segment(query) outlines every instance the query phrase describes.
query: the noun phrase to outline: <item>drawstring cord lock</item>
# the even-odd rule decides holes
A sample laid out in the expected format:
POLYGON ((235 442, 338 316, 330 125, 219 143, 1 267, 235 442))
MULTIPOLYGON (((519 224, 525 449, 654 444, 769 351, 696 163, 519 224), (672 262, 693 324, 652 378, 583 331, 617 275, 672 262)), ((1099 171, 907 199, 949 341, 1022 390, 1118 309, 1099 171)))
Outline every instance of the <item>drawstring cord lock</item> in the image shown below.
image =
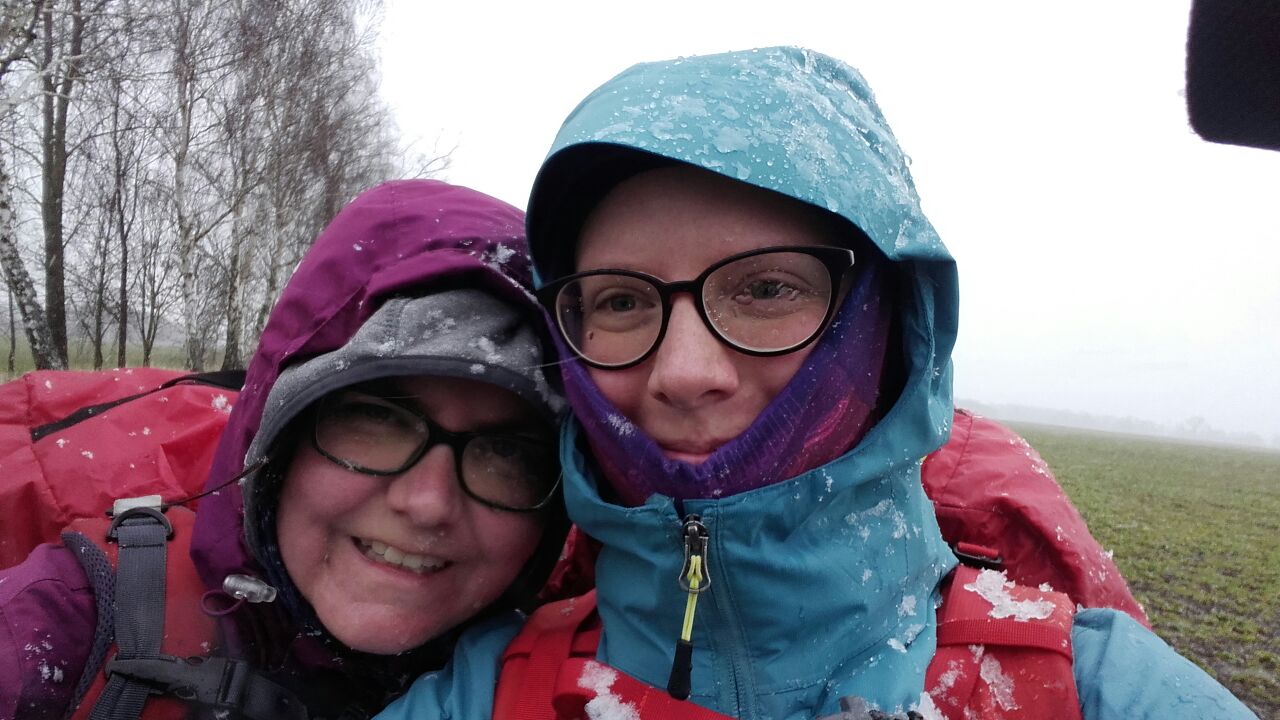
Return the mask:
POLYGON ((230 574, 224 578, 222 588, 225 593, 239 600, 244 600, 250 603, 268 603, 274 601, 277 595, 277 589, 259 579, 247 575, 237 574, 230 574))

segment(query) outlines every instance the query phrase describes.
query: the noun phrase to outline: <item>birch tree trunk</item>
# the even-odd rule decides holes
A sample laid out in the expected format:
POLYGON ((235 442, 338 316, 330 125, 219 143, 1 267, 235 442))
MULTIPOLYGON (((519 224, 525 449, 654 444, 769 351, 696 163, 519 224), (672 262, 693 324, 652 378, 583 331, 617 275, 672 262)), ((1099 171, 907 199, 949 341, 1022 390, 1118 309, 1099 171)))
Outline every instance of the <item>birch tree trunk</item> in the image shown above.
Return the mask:
POLYGON ((33 281, 24 264, 17 248, 13 207, 8 173, 0 156, 0 266, 3 270, 6 282, 12 293, 22 319, 23 327, 37 369, 66 369, 65 359, 56 352, 44 311, 38 300, 33 281))

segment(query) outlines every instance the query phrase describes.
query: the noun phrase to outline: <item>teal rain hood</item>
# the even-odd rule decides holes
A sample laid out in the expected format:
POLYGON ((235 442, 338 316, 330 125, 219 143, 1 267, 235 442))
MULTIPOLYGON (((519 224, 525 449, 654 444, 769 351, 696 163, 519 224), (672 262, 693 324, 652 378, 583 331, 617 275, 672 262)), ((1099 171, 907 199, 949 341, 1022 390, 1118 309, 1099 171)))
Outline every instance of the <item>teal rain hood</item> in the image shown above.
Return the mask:
POLYGON ((599 608, 605 627, 599 655, 604 662, 655 685, 665 686, 685 601, 676 581, 681 568, 680 514, 698 513, 710 531, 710 588, 699 602, 694 629, 693 701, 739 718, 805 718, 836 711, 840 696, 857 695, 890 712, 914 708, 921 702, 925 669, 935 649, 937 586, 955 564, 919 481, 919 462, 948 437, 952 413, 950 354, 957 326, 957 280, 954 262, 923 213, 904 156, 859 72, 835 59, 799 48, 773 48, 636 65, 589 95, 566 120, 535 183, 528 214, 529 237, 540 283, 563 275, 584 215, 614 184, 652 164, 685 162, 835 212, 863 230, 897 270, 894 310, 901 337, 902 389, 885 415, 854 449, 833 462, 786 481, 723 499, 686 501, 679 510, 671 499, 655 494, 642 507, 624 508, 603 500, 575 420, 568 422, 562 444, 567 502, 573 520, 604 545, 597 570, 599 608))

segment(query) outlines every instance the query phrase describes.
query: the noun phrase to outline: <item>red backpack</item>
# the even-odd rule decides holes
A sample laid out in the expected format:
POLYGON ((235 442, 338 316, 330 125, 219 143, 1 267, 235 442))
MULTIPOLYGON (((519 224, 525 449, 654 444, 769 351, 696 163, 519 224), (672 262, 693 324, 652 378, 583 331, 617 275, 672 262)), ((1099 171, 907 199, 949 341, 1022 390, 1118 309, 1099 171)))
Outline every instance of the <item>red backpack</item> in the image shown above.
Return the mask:
POLYGON ((20 564, 38 544, 57 541, 62 530, 79 518, 101 518, 117 498, 157 494, 169 501, 198 494, 205 482, 216 446, 238 393, 240 373, 193 375, 171 370, 142 368, 91 372, 67 371, 36 371, 0 386, 0 506, 7 512, 0 538, 0 568, 20 564))
POLYGON ((74 692, 72 718, 135 717, 145 707, 145 717, 163 720, 189 717, 192 702, 214 708, 234 708, 249 718, 297 718, 302 707, 292 696, 239 660, 216 656, 218 637, 215 621, 203 608, 204 587, 188 554, 196 513, 184 506, 129 508, 115 505, 118 499, 151 495, 155 506, 198 495, 204 483, 219 439, 244 375, 238 371, 190 375, 170 370, 136 369, 98 372, 39 371, 0 386, 0 498, 8 513, 0 543, 0 567, 20 563, 37 544, 59 540, 74 551, 94 589, 98 622, 84 670, 74 692))
MULTIPOLYGON (((937 711, 948 720, 989 719, 1008 717, 1074 720, 1081 718, 1072 669, 1070 634, 1075 605, 1067 595, 1008 583, 1003 573, 960 565, 948 579, 938 617, 938 648, 926 672, 925 687, 937 711), (988 596, 992 594, 1037 610, 1028 617, 998 616, 988 596)), ((504 652, 492 717, 504 720, 587 720, 595 707, 613 707, 629 711, 621 715, 638 720, 730 720, 728 716, 670 696, 667 691, 643 682, 595 660, 601 629, 593 590, 584 595, 546 605, 537 610, 504 652)), ((842 714, 819 720, 875 718, 878 714, 842 714)))

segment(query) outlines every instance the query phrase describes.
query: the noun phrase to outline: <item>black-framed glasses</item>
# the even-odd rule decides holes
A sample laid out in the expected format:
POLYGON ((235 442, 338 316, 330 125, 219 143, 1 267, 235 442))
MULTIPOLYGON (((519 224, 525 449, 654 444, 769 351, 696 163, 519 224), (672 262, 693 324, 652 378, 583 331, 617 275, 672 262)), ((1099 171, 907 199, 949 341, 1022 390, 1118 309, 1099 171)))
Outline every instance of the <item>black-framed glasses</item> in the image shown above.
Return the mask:
POLYGON ((856 262, 852 249, 824 246, 768 247, 729 256, 710 266, 693 280, 670 282, 639 272, 619 269, 601 269, 573 274, 546 285, 537 294, 569 346, 586 364, 603 369, 624 369, 644 361, 661 343, 668 325, 674 294, 689 293, 706 327, 716 338, 741 353, 759 356, 783 355, 806 346, 822 333, 833 313, 843 281, 856 262))
POLYGON ((539 510, 551 501, 559 484, 559 470, 554 436, 535 438, 523 435, 497 432, 453 432, 442 428, 425 415, 381 397, 347 389, 332 394, 318 402, 313 415, 312 446, 325 458, 349 470, 372 476, 392 476, 405 472, 414 465, 433 447, 444 444, 453 450, 457 478, 464 492, 473 499, 488 506, 506 511, 527 512, 539 510))

